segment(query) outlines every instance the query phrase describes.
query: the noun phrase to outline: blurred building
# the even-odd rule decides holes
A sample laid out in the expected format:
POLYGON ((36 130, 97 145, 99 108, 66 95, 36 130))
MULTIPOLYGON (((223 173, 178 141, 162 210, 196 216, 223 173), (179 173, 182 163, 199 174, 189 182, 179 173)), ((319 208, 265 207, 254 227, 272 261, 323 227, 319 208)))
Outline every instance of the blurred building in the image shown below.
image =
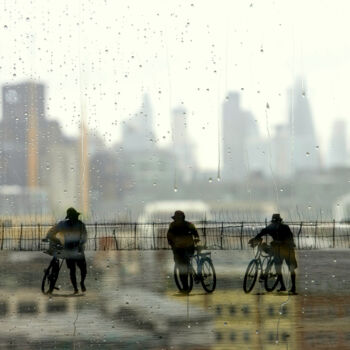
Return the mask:
POLYGON ((288 178, 292 175, 291 162, 291 137, 290 128, 286 125, 278 125, 275 130, 275 134, 272 140, 272 167, 275 175, 281 178, 288 178))
POLYGON ((297 172, 314 171, 318 171, 320 167, 319 145, 316 136, 311 109, 303 81, 300 79, 295 82, 294 88, 290 91, 289 100, 289 120, 290 128, 292 131, 292 140, 293 144, 292 147, 293 171, 297 172))
POLYGON ((192 180, 195 171, 197 167, 194 152, 195 146, 189 135, 187 127, 188 127, 187 113, 186 109, 181 106, 179 106, 172 111, 173 139, 174 148, 174 152, 176 159, 177 167, 177 171, 182 179, 186 182, 188 182, 192 180))
MULTIPOLYGON (((27 193, 24 197, 20 196, 23 206, 28 208, 28 214, 33 212, 29 208, 31 202, 42 203, 37 206, 38 214, 57 209, 61 210, 68 205, 78 205, 78 196, 77 179, 80 175, 79 168, 79 150, 75 141, 64 136, 57 121, 47 119, 45 111, 45 92, 46 88, 44 84, 31 81, 16 84, 7 84, 2 87, 2 119, 0 123, 0 186, 18 186, 18 193, 27 193), (45 201, 38 198, 49 198, 45 201)), ((12 215, 21 212, 20 206, 15 205, 12 209, 12 215)))
POLYGON ((329 147, 328 160, 328 166, 332 168, 339 167, 344 167, 349 165, 349 153, 347 149, 347 123, 343 120, 336 120, 333 125, 333 128, 329 147))
POLYGON ((243 181, 245 176, 252 172, 262 171, 264 167, 264 150, 260 147, 261 143, 258 128, 251 113, 242 109, 240 105, 240 97, 238 93, 230 92, 226 100, 223 105, 222 125, 223 141, 223 179, 228 182, 233 181, 243 181))

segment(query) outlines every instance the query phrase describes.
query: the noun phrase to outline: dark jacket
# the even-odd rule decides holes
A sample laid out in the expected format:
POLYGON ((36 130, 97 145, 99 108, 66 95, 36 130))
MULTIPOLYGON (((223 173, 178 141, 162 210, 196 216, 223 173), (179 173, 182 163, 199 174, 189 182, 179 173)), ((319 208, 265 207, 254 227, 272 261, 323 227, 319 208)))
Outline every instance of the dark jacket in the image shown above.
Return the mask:
POLYGON ((47 234, 47 238, 51 240, 56 240, 56 234, 60 232, 64 235, 64 249, 84 251, 83 250, 84 245, 87 240, 87 233, 85 225, 82 221, 78 220, 71 220, 67 219, 59 222, 50 229, 47 234))
POLYGON ((272 237, 275 244, 282 245, 290 247, 290 248, 295 247, 293 236, 293 234, 290 229, 288 225, 281 223, 273 223, 273 222, 270 224, 265 228, 261 230, 261 231, 255 238, 260 239, 262 236, 269 235, 272 237))
POLYGON ((169 226, 167 237, 169 243, 172 249, 186 248, 185 249, 194 247, 194 241, 193 237, 199 238, 199 236, 196 227, 192 223, 185 221, 173 221, 169 226))

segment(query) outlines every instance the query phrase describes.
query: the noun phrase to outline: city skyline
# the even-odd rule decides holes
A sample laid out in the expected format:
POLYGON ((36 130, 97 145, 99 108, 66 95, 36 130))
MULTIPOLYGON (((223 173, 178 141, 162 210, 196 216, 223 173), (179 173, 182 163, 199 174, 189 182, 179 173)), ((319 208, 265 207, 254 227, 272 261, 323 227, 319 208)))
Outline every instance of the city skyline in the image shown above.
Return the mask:
POLYGON ((304 77, 306 96, 311 100, 320 153, 324 153, 330 141, 332 124, 337 119, 349 120, 350 110, 347 100, 347 86, 350 76, 349 61, 350 49, 346 36, 349 25, 346 15, 349 5, 345 0, 336 4, 298 1, 280 4, 270 1, 249 4, 244 1, 224 2, 219 7, 207 1, 185 4, 175 1, 167 4, 152 0, 151 5, 141 4, 131 1, 127 4, 110 2, 95 4, 89 1, 73 5, 64 1, 59 4, 38 1, 34 4, 25 4, 19 9, 14 2, 5 5, 6 22, 0 30, 0 43, 8 52, 0 58, 1 84, 18 82, 30 78, 48 85, 48 114, 50 118, 59 119, 64 130, 71 135, 79 135, 81 99, 87 108, 87 123, 90 129, 97 130, 108 144, 119 141, 121 132, 120 123, 135 113, 137 102, 146 91, 152 100, 157 135, 163 145, 171 142, 166 133, 171 129, 169 118, 172 109, 183 102, 189 114, 189 130, 197 135, 196 143, 203 152, 197 156, 199 165, 204 168, 217 168, 217 129, 221 111, 221 103, 229 91, 241 91, 243 108, 253 112, 262 133, 266 135, 266 102, 270 107, 268 115, 271 130, 283 122, 289 110, 288 89, 299 76, 304 77), (317 17, 313 14, 317 7, 317 17), (323 23, 333 23, 329 27, 323 23), (310 17, 313 25, 309 25, 310 17))

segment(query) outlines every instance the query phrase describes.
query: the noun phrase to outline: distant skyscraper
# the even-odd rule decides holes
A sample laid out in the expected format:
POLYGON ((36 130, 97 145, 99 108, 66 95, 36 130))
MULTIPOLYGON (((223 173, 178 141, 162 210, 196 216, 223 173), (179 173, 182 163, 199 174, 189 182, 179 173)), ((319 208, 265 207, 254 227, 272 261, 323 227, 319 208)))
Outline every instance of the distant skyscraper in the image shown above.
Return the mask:
POLYGON ((154 147, 154 143, 153 120, 153 115, 149 97, 146 93, 143 97, 143 102, 140 110, 127 121, 125 123, 123 130, 122 140, 123 146, 126 150, 131 151, 143 151, 146 149, 150 149, 154 147))
POLYGON ((190 181, 196 168, 196 162, 194 152, 194 144, 191 140, 188 131, 187 126, 187 114, 186 109, 181 106, 179 106, 172 111, 173 143, 174 141, 174 153, 176 158, 176 162, 178 167, 178 172, 179 176, 185 181, 190 181))
POLYGON ((345 120, 338 120, 334 122, 333 127, 330 143, 328 158, 328 167, 343 167, 349 165, 348 159, 349 155, 347 148, 347 137, 346 132, 347 126, 345 120))
POLYGON ((282 178, 286 178, 290 176, 292 171, 291 166, 291 146, 290 129, 288 125, 278 125, 276 128, 275 135, 272 141, 272 167, 275 175, 282 178))
POLYGON ((289 117, 291 131, 292 141, 292 155, 294 171, 317 170, 320 168, 320 159, 318 147, 310 105, 302 80, 298 79, 296 82, 293 89, 290 93, 289 110, 290 110, 289 117))
POLYGON ((38 164, 37 160, 38 154, 38 130, 42 126, 44 117, 44 85, 30 82, 26 82, 21 84, 11 85, 7 85, 2 88, 2 100, 3 118, 1 124, 1 156, 2 170, 1 183, 9 185, 32 186, 37 186, 37 180, 32 177, 38 177, 38 164))
POLYGON ((223 170, 223 179, 226 181, 241 181, 250 172, 260 170, 259 168, 263 166, 263 153, 259 146, 259 142, 260 138, 257 126, 252 113, 242 110, 240 105, 239 94, 230 92, 223 106, 222 134, 223 136, 223 159, 224 163, 223 170))
MULTIPOLYGON (((31 190, 46 192, 49 198, 52 209, 57 208, 63 209, 62 206, 76 204, 78 179, 80 175, 79 168, 79 150, 78 143, 73 140, 67 139, 63 134, 57 121, 47 120, 45 112, 45 85, 30 81, 17 84, 2 86, 2 119, 0 123, 0 185, 12 185, 19 186, 22 192, 30 193, 31 190)), ((13 212, 16 214, 16 207, 13 212)))

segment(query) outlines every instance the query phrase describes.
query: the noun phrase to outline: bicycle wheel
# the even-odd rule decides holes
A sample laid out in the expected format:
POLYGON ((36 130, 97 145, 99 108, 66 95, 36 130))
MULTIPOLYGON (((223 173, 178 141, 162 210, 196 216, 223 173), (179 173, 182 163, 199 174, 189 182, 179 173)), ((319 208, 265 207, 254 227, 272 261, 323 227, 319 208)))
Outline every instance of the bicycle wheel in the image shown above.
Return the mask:
POLYGON ((206 292, 211 293, 215 290, 216 284, 216 275, 214 267, 212 262, 210 258, 206 257, 206 258, 200 260, 199 266, 198 268, 198 272, 202 286, 203 288, 206 292))
POLYGON ((243 286, 245 293, 249 293, 253 288, 256 282, 258 273, 258 264, 257 260, 253 259, 249 264, 246 270, 246 272, 244 277, 243 286))
POLYGON ((52 292, 55 287, 55 284, 58 278, 58 270, 55 264, 59 264, 59 263, 55 258, 53 259, 52 259, 47 269, 44 270, 44 274, 41 287, 42 292, 45 294, 52 292))
POLYGON ((266 268, 265 273, 265 287, 266 291, 270 292, 273 291, 276 287, 278 283, 278 277, 274 260, 273 258, 272 260, 270 260, 266 268))
POLYGON ((192 290, 193 286, 193 277, 192 273, 188 273, 187 280, 188 288, 186 289, 184 288, 180 278, 180 270, 177 264, 175 264, 174 269, 174 277, 176 285, 180 292, 185 292, 189 293, 192 290))

